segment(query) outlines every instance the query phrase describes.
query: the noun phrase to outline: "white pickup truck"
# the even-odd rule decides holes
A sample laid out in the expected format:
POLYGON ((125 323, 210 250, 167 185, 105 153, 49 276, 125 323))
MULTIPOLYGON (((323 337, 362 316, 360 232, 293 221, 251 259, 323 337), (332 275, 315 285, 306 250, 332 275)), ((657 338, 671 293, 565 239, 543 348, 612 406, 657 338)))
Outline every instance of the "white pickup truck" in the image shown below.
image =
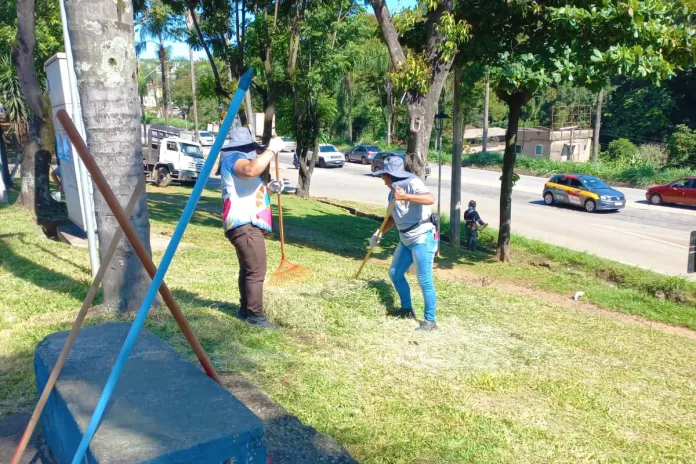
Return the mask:
POLYGON ((159 126, 150 126, 148 133, 148 146, 143 152, 143 161, 145 172, 155 181, 155 185, 162 187, 170 185, 173 180, 177 180, 183 185, 194 185, 204 165, 204 158, 200 143, 180 138, 180 131, 171 127, 159 126))

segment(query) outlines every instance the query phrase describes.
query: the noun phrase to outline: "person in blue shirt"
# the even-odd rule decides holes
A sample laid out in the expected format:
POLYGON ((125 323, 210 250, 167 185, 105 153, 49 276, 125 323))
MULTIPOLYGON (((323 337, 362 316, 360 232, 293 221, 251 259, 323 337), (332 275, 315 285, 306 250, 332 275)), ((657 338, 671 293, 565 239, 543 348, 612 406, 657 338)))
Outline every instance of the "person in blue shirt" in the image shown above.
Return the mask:
MULTIPOLYGON (((385 232, 396 226, 401 240, 395 252, 389 272, 390 277, 401 301, 401 309, 396 315, 402 318, 416 319, 413 309, 410 287, 405 276, 408 269, 415 263, 418 281, 424 297, 425 306, 424 319, 416 330, 421 331, 437 330, 436 317, 436 293, 433 278, 433 270, 434 258, 438 248, 439 239, 437 230, 434 224, 431 206, 434 202, 434 198, 421 179, 405 170, 403 160, 397 156, 390 156, 384 162, 384 168, 368 175, 382 178, 385 184, 390 189, 389 204, 395 199, 395 205, 383 231, 385 232)), ((371 247, 378 243, 382 237, 378 228, 370 240, 371 247)))
POLYGON ((488 225, 481 218, 479 214, 476 210, 476 202, 472 200, 468 204, 468 209, 464 214, 464 218, 466 225, 466 240, 468 249, 472 251, 476 250, 478 234, 478 229, 479 225, 484 227, 488 225))

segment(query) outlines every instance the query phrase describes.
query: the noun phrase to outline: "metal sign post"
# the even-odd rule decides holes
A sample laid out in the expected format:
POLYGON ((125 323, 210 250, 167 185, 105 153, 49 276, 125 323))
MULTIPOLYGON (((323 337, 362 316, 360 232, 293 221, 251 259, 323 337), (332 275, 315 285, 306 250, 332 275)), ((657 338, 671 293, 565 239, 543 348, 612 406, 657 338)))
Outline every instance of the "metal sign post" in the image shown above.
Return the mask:
POLYGON ((692 231, 690 238, 690 243, 688 261, 688 266, 687 273, 696 273, 696 231, 692 231))

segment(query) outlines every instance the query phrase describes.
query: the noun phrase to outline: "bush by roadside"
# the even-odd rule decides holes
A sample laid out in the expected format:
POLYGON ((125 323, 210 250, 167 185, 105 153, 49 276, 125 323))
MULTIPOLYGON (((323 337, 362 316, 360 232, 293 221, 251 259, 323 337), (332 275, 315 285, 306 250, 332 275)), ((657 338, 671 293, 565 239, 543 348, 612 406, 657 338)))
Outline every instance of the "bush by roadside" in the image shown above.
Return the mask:
MULTIPOLYGON (((696 170, 685 168, 658 168, 648 163, 630 165, 611 162, 602 162, 597 164, 589 163, 575 163, 525 157, 517 157, 516 167, 517 173, 524 173, 541 176, 551 176, 556 174, 567 173, 585 174, 595 176, 609 182, 630 184, 636 186, 645 186, 666 183, 685 176, 696 175, 696 170)), ((477 153, 463 157, 463 166, 492 167, 502 168, 503 160, 503 155, 499 153, 477 153)))

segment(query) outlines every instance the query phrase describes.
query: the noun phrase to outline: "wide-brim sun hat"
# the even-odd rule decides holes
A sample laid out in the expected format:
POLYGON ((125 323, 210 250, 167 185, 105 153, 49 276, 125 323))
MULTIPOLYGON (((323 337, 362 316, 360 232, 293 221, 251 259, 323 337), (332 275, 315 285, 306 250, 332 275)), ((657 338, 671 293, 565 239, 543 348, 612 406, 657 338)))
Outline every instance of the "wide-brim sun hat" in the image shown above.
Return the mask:
POLYGON ((382 169, 365 175, 375 177, 381 177, 384 173, 395 179, 408 179, 417 177, 416 175, 410 172, 406 171, 404 161, 398 156, 389 156, 384 160, 382 169))
POLYGON ((234 153, 243 153, 255 157, 257 152, 265 149, 265 145, 260 144, 253 140, 250 130, 246 127, 240 127, 232 128, 220 152, 220 157, 217 174, 219 174, 221 165, 225 158, 234 153))

